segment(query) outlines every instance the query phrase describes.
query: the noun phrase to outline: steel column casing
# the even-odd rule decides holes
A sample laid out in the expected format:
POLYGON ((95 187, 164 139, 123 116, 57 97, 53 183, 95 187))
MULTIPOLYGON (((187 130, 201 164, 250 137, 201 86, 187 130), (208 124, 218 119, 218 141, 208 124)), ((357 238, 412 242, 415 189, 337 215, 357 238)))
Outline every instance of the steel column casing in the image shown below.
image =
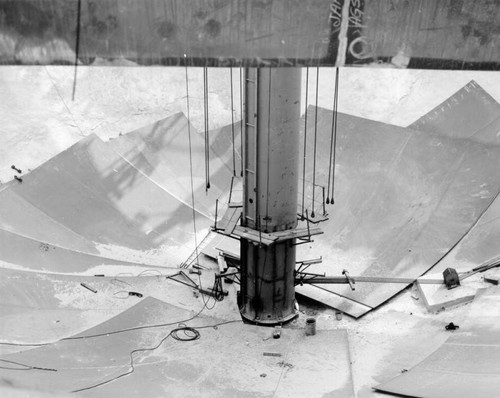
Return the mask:
MULTIPOLYGON (((301 70, 297 68, 273 68, 257 69, 246 69, 245 88, 245 97, 244 168, 244 188, 242 226, 261 232, 273 232, 294 229, 297 224, 297 201, 301 70)), ((292 319, 295 315, 295 296, 294 281, 295 259, 295 239, 266 246, 241 238, 241 276, 240 307, 243 318, 252 322, 266 324, 276 324, 292 319)))

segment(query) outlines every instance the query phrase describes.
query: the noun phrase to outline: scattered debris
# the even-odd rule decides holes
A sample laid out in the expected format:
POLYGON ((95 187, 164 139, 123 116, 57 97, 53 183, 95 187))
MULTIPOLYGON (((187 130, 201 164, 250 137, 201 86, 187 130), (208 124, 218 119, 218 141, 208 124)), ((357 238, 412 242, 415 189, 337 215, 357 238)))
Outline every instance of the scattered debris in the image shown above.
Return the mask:
POLYGON ((316 319, 312 318, 308 318, 306 321, 306 330, 305 332, 306 336, 311 336, 316 334, 316 319))
POLYGON ((265 352, 264 351, 263 356, 279 357, 283 356, 282 355, 281 353, 265 352))
POLYGON ((446 268, 443 272, 443 274, 444 282, 448 289, 452 289, 456 287, 460 286, 460 280, 457 271, 453 268, 446 268))
POLYGON ((451 322, 449 324, 445 326, 445 329, 448 330, 455 330, 459 328, 459 326, 454 324, 455 323, 451 322))
POLYGON ((22 173, 22 170, 18 168, 14 165, 12 165, 11 168, 16 171, 20 174, 22 173))
POLYGON ((84 283, 80 283, 81 286, 94 293, 97 293, 97 290, 84 283))
POLYGON ((500 271, 498 270, 490 270, 484 274, 484 281, 491 283, 495 285, 498 285, 500 280, 500 271))
POLYGON ((50 246, 46 243, 41 243, 39 246, 39 248, 41 251, 46 252, 50 249, 50 246))
POLYGON ((122 299, 126 299, 133 296, 136 297, 142 298, 143 296, 143 294, 138 292, 125 290, 123 290, 113 293, 114 298, 122 299))
POLYGON ((262 373, 261 375, 260 373, 260 377, 264 378, 268 375, 266 373, 262 373))
POLYGON ((280 361, 282 362, 278 362, 277 364, 282 367, 286 367, 290 369, 291 369, 295 366, 293 364, 285 362, 286 361, 280 361))

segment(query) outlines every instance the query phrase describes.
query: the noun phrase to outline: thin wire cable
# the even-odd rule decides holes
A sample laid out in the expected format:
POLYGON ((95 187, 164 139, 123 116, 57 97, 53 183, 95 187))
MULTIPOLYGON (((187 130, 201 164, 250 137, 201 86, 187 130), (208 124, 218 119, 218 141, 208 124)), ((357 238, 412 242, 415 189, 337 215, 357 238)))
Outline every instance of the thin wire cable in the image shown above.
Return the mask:
POLYGON ((268 106, 267 141, 267 167, 266 174, 267 172, 266 181, 266 214, 265 219, 266 231, 268 230, 269 214, 269 210, 270 184, 269 179, 270 181, 270 148, 271 142, 270 138, 271 130, 271 105, 272 83, 272 70, 273 69, 269 68, 269 72, 268 95, 268 106))
MULTIPOLYGON (((13 346, 38 347, 51 345, 63 341, 88 339, 93 338, 117 334, 133 331, 157 328, 171 326, 176 324, 188 322, 196 318, 206 309, 211 309, 206 306, 207 301, 197 313, 191 317, 180 322, 160 323, 155 324, 138 326, 100 333, 97 334, 72 336, 59 339, 51 342, 39 343, 22 343, 0 342, 0 345, 13 346)), ((228 323, 241 322, 241 320, 234 321, 229 321, 218 323, 216 325, 223 325, 228 323)), ((213 326, 192 326, 198 329, 208 328, 213 326)), ((192 289, 194 286, 185 284, 192 289)), ((166 279, 171 278, 168 275, 166 279)), ((183 283, 178 280, 175 281, 183 283)))
POLYGON ((305 192, 306 170, 306 165, 307 133, 307 121, 308 111, 307 113, 308 107, 308 95, 309 73, 309 67, 306 67, 306 79, 305 102, 305 113, 304 117, 305 121, 304 126, 304 144, 303 158, 302 189, 302 195, 301 214, 301 218, 304 219, 305 192))
POLYGON ((339 68, 336 69, 335 90, 335 94, 334 111, 333 115, 334 119, 334 127, 335 125, 334 134, 333 153, 332 160, 333 166, 332 175, 332 189, 331 193, 330 202, 333 206, 334 202, 335 181, 336 159, 337 133, 338 125, 337 119, 338 113, 338 96, 339 90, 338 92, 339 84, 339 68))
POLYGON ((81 0, 78 0, 77 5, 77 20, 76 35, 75 56, 74 71, 74 75, 72 93, 72 101, 74 101, 76 92, 77 73, 78 61, 79 57, 80 37, 81 14, 81 0))
MULTIPOLYGON (((180 322, 179 321, 166 323, 159 323, 155 324, 138 326, 100 333, 80 336, 81 335, 62 338, 52 342, 32 344, 0 342, 0 345, 15 346, 23 346, 38 347, 51 345, 63 341, 78 340, 82 340, 118 334, 134 331, 152 329, 166 327, 188 322, 198 317, 207 307, 204 305, 196 314, 191 317, 180 322)), ((192 326, 193 328, 200 329, 224 325, 230 323, 243 322, 240 320, 235 320, 231 321, 227 321, 208 326, 192 326)))
POLYGON ((188 123, 187 122, 188 133, 189 157, 190 171, 191 199, 193 224, 194 235, 195 245, 196 262, 198 265, 198 259, 199 255, 198 250, 197 231, 196 220, 195 199, 194 192, 193 171, 192 152, 191 130, 190 113, 189 91, 188 76, 188 68, 186 62, 185 71, 186 93, 187 111, 187 115, 188 123))
POLYGON ((209 308, 208 304, 210 301, 210 296, 206 301, 203 292, 202 294, 203 286, 201 278, 201 274, 198 273, 198 291, 200 292, 201 296, 204 306, 203 308, 205 308, 210 311, 211 310, 214 308, 217 303, 217 299, 214 297, 213 296, 214 301, 212 305, 209 308))
POLYGON ((243 89, 243 74, 242 67, 240 67, 240 118, 241 116, 240 125, 240 149, 241 167, 240 176, 243 177, 243 172, 244 168, 243 161, 243 135, 244 127, 243 106, 243 98, 244 94, 243 89))
POLYGON ((191 341, 196 340, 200 338, 200 333, 196 329, 184 326, 177 328, 172 330, 171 332, 161 339, 159 343, 152 347, 144 348, 140 348, 132 350, 129 354, 130 358, 130 368, 128 371, 110 379, 93 385, 72 391, 70 392, 75 393, 85 391, 99 387, 110 383, 123 377, 127 376, 131 374, 135 371, 134 360, 134 354, 139 352, 154 351, 160 347, 169 337, 171 337, 179 341, 191 341), (188 331, 194 334, 185 338, 180 337, 177 333, 181 331, 188 331))
POLYGON ((133 350, 129 353, 130 359, 129 369, 128 371, 110 379, 93 385, 72 391, 70 392, 75 393, 90 390, 110 383, 131 374, 135 371, 134 360, 134 354, 139 352, 154 351, 160 347, 170 336, 175 340, 184 342, 197 340, 202 336, 198 330, 198 329, 213 328, 217 330, 218 327, 229 323, 242 322, 238 320, 239 321, 232 321, 222 322, 217 324, 198 327, 188 326, 183 323, 188 321, 175 322, 179 327, 172 330, 165 336, 153 347, 139 348, 133 350), (180 331, 184 332, 184 337, 179 334, 180 331))
POLYGON ((334 143, 334 137, 336 134, 336 116, 335 118, 336 112, 337 93, 338 77, 338 68, 336 68, 336 72, 335 85, 333 99, 333 106, 331 134, 330 141, 330 151, 329 158, 328 175, 327 196, 326 200, 326 204, 330 203, 329 197, 330 193, 332 166, 332 161, 335 155, 333 151, 334 143))
POLYGON ((236 157, 235 146, 234 113, 234 103, 233 82, 233 70, 231 66, 230 71, 230 87, 231 109, 231 117, 232 123, 231 121, 232 143, 232 147, 233 167, 233 176, 236 176, 236 157))
POLYGON ((209 92, 208 81, 208 68, 204 66, 204 105, 205 113, 204 111, 205 121, 205 168, 206 190, 207 193, 210 188, 210 166, 209 143, 209 100, 208 96, 209 92))
POLYGON ((1 362, 19 366, 21 367, 14 367, 0 366, 0 369, 10 370, 21 371, 35 370, 50 371, 57 372, 57 370, 52 368, 39 367, 35 366, 28 365, 14 361, 7 360, 3 359, 0 359, 1 362))
POLYGON ((319 81, 319 66, 317 66, 316 81, 316 104, 315 117, 314 138, 314 142, 313 165, 313 177, 312 207, 311 217, 314 218, 316 213, 314 212, 315 206, 315 192, 316 170, 317 136, 317 125, 318 103, 319 81))
MULTIPOLYGON (((170 331, 168 335, 161 339, 157 345, 153 347, 136 349, 130 352, 130 370, 116 377, 94 385, 80 389, 72 391, 74 393, 83 391, 93 389, 111 382, 128 375, 135 371, 133 355, 137 352, 149 351, 153 351, 160 347, 167 338, 171 337, 176 340, 181 341, 191 341, 199 339, 201 336, 198 329, 212 328, 217 330, 219 326, 220 326, 232 323, 241 322, 241 320, 227 321, 218 323, 214 325, 196 326, 186 326, 185 323, 195 318, 206 308, 204 306, 196 315, 184 321, 160 325, 162 326, 166 325, 171 326, 175 324, 179 325, 179 327, 170 331), (181 337, 178 333, 183 330, 185 337, 181 337)), ((0 359, 0 361, 24 367, 25 368, 4 367, 0 366, 1 369, 16 370, 28 370, 57 371, 57 369, 38 367, 24 364, 17 362, 0 359)), ((119 333, 132 330, 143 329, 147 327, 138 327, 119 331, 92 336, 81 336, 77 338, 81 339, 91 337, 95 337, 119 333)), ((148 328, 159 326, 159 325, 153 325, 148 328)))

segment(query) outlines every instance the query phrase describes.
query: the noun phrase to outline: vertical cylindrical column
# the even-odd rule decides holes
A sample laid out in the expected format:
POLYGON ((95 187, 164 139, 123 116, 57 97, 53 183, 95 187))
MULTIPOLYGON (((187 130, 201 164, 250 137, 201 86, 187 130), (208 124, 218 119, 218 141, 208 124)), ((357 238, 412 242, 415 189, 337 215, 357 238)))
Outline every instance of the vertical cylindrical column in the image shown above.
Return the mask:
MULTIPOLYGON (((245 83, 246 88, 244 146, 244 185, 242 225, 262 233, 268 233, 293 229, 297 226, 297 206, 301 69, 297 68, 255 68, 246 70, 245 83)), ((270 324, 282 323, 295 317, 295 296, 294 281, 295 259, 295 241, 291 239, 267 246, 241 237, 241 313, 244 318, 255 323, 270 324)))

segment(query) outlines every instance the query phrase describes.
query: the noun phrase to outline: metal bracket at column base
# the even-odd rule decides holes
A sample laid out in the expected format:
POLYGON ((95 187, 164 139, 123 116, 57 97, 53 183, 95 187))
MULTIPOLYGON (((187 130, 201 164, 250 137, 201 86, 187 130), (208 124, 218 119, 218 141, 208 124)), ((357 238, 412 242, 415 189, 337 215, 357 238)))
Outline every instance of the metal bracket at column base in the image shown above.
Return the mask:
POLYGON ((262 244, 267 246, 288 240, 297 239, 310 238, 310 236, 322 234, 323 232, 320 228, 316 227, 312 228, 302 228, 266 233, 242 226, 236 226, 232 232, 232 234, 239 237, 258 244, 262 244))
POLYGON ((299 312, 294 312, 285 317, 275 318, 266 318, 268 317, 260 318, 255 318, 254 316, 250 316, 240 311, 240 313, 244 322, 247 323, 258 325, 268 326, 272 326, 287 323, 291 321, 299 316, 299 312))

